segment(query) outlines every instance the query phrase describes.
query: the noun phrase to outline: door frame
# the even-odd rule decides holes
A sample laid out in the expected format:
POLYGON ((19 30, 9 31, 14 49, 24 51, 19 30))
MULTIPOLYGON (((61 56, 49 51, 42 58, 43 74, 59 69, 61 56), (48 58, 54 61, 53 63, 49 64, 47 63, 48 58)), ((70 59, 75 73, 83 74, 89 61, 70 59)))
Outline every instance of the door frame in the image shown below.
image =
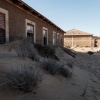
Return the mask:
POLYGON ((9 41, 9 15, 8 11, 0 7, 0 12, 4 14, 5 14, 5 42, 8 43, 9 41))

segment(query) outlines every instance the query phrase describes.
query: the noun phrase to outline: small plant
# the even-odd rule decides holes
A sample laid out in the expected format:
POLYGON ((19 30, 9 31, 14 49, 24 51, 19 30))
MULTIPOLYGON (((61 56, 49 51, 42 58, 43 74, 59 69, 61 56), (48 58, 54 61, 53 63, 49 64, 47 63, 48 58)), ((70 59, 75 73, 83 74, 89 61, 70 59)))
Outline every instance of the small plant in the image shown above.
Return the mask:
POLYGON ((73 62, 69 61, 68 63, 67 61, 67 64, 69 68, 73 68, 73 62))
POLYGON ((46 59, 42 62, 43 68, 43 69, 47 70, 50 74, 54 75, 58 72, 59 68, 59 67, 55 60, 50 59, 46 59))
POLYGON ((0 83, 1 85, 9 87, 13 89, 15 89, 22 92, 29 93, 27 92, 32 92, 34 88, 38 85, 38 82, 42 80, 42 79, 41 75, 37 72, 36 68, 33 68, 33 69, 28 66, 24 65, 25 66, 22 66, 19 68, 15 70, 16 69, 12 69, 10 72, 6 72, 4 76, 2 78, 1 76, 0 83))
POLYGON ((91 51, 86 52, 90 55, 93 55, 95 53, 91 51))
POLYGON ((37 59, 37 53, 36 48, 35 50, 33 43, 32 45, 32 41, 27 38, 28 39, 24 39, 19 42, 15 48, 15 50, 18 56, 23 58, 27 57, 33 60, 37 59))
POLYGON ((50 74, 54 75, 58 73, 58 74, 62 74, 64 77, 68 77, 71 76, 72 73, 67 69, 69 68, 65 68, 64 65, 64 64, 57 63, 55 60, 49 59, 45 59, 42 63, 43 69, 44 69, 50 73, 50 74))
POLYGON ((34 46, 37 50, 40 56, 41 54, 42 57, 51 58, 59 61, 58 57, 55 55, 55 48, 57 47, 49 46, 43 46, 39 44, 34 44, 34 46))
POLYGON ((76 56, 76 54, 69 49, 64 47, 62 47, 62 50, 66 53, 75 58, 76 56))
POLYGON ((68 69, 69 68, 65 68, 64 66, 60 68, 60 74, 61 74, 65 77, 71 77, 71 73, 72 74, 68 69))

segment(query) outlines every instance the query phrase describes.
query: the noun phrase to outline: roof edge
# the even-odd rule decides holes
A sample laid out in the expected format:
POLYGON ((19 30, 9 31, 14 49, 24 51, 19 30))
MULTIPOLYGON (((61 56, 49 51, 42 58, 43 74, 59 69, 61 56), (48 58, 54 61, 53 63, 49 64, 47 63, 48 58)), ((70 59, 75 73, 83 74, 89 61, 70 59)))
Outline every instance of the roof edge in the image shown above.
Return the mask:
POLYGON ((93 34, 86 32, 80 30, 74 29, 73 29, 66 31, 66 33, 63 35, 76 35, 74 34, 67 34, 67 32, 77 31, 80 32, 85 33, 87 34, 75 34, 78 35, 91 35, 89 36, 93 35, 93 34))
POLYGON ((47 18, 38 12, 27 4, 23 1, 21 0, 7 0, 5 1, 10 1, 15 4, 23 8, 25 8, 23 9, 34 15, 40 19, 41 19, 47 23, 48 23, 52 26, 56 28, 64 33, 67 33, 59 27, 47 18))

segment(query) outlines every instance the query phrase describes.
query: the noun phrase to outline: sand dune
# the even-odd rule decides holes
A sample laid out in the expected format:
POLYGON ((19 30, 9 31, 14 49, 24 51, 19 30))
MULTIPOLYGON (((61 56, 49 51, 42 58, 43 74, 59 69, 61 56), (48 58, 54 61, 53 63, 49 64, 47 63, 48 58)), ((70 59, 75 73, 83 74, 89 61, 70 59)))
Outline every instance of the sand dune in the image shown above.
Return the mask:
MULTIPOLYGON (((73 74, 71 78, 64 78, 63 76, 59 75, 57 75, 53 76, 41 70, 42 73, 44 78, 43 77, 43 81, 40 83, 39 87, 34 90, 35 94, 34 93, 24 94, 23 93, 21 94, 17 93, 16 91, 5 88, 1 88, 0 91, 0 100, 100 100, 100 54, 98 53, 96 53, 92 55, 91 56, 84 52, 85 53, 79 53, 77 52, 76 58, 73 58, 67 54, 60 50, 62 49, 58 48, 57 47, 56 53, 61 61, 61 62, 65 64, 69 61, 73 63, 74 65, 73 74)), ((31 64, 34 63, 29 59, 21 59, 17 57, 15 52, 14 51, 10 52, 8 50, 9 46, 5 45, 0 45, 0 71, 7 70, 9 70, 10 67, 17 64, 18 63, 25 63, 25 61, 29 61, 27 62, 31 64)))

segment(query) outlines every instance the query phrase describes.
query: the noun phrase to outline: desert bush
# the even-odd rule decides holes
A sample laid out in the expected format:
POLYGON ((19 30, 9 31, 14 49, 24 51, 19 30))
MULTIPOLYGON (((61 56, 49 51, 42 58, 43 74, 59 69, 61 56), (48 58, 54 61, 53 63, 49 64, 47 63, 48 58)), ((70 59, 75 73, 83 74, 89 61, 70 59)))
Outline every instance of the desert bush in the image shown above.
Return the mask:
POLYGON ((71 77, 72 74, 67 67, 66 69, 63 65, 61 68, 60 66, 59 72, 60 70, 60 74, 61 74, 65 77, 71 77))
POLYGON ((66 53, 75 58, 76 54, 69 49, 64 47, 62 47, 62 50, 66 53))
POLYGON ((24 65, 25 66, 21 66, 20 68, 15 69, 11 69, 11 71, 9 72, 5 72, 4 76, 0 78, 0 85, 12 88, 12 89, 16 89, 17 91, 26 92, 24 93, 32 92, 35 87, 39 85, 37 84, 42 80, 42 76, 37 72, 36 68, 33 68, 33 69, 28 66, 24 65))
POLYGON ((28 39, 24 39, 19 42, 15 48, 15 50, 17 54, 19 57, 23 57, 23 58, 27 57, 33 60, 37 59, 37 52, 35 48, 34 49, 34 45, 33 45, 31 40, 27 38, 28 39))
POLYGON ((51 74, 53 75, 57 74, 61 74, 65 77, 67 77, 71 76, 71 74, 69 70, 67 69, 69 68, 65 68, 64 65, 65 64, 58 63, 57 61, 50 59, 45 59, 42 63, 42 65, 43 69, 47 71, 51 74))
POLYGON ((73 64, 75 63, 71 61, 69 61, 68 60, 67 65, 69 68, 73 68, 75 66, 73 64))
POLYGON ((34 44, 34 46, 37 50, 40 56, 41 54, 42 57, 53 58, 51 59, 59 60, 57 56, 55 54, 55 48, 57 47, 51 46, 43 46, 39 44, 34 44))
POLYGON ((45 59, 42 63, 42 65, 43 69, 47 70, 50 74, 54 75, 58 72, 59 68, 59 67, 56 62, 55 60, 49 59, 45 59))
POLYGON ((10 41, 11 42, 9 48, 8 52, 9 50, 11 53, 11 51, 16 49, 14 48, 18 48, 17 47, 21 41, 21 40, 25 39, 21 36, 15 36, 17 37, 12 36, 14 37, 9 37, 11 38, 10 41))
POLYGON ((91 51, 86 52, 90 55, 93 55, 95 53, 91 51))

